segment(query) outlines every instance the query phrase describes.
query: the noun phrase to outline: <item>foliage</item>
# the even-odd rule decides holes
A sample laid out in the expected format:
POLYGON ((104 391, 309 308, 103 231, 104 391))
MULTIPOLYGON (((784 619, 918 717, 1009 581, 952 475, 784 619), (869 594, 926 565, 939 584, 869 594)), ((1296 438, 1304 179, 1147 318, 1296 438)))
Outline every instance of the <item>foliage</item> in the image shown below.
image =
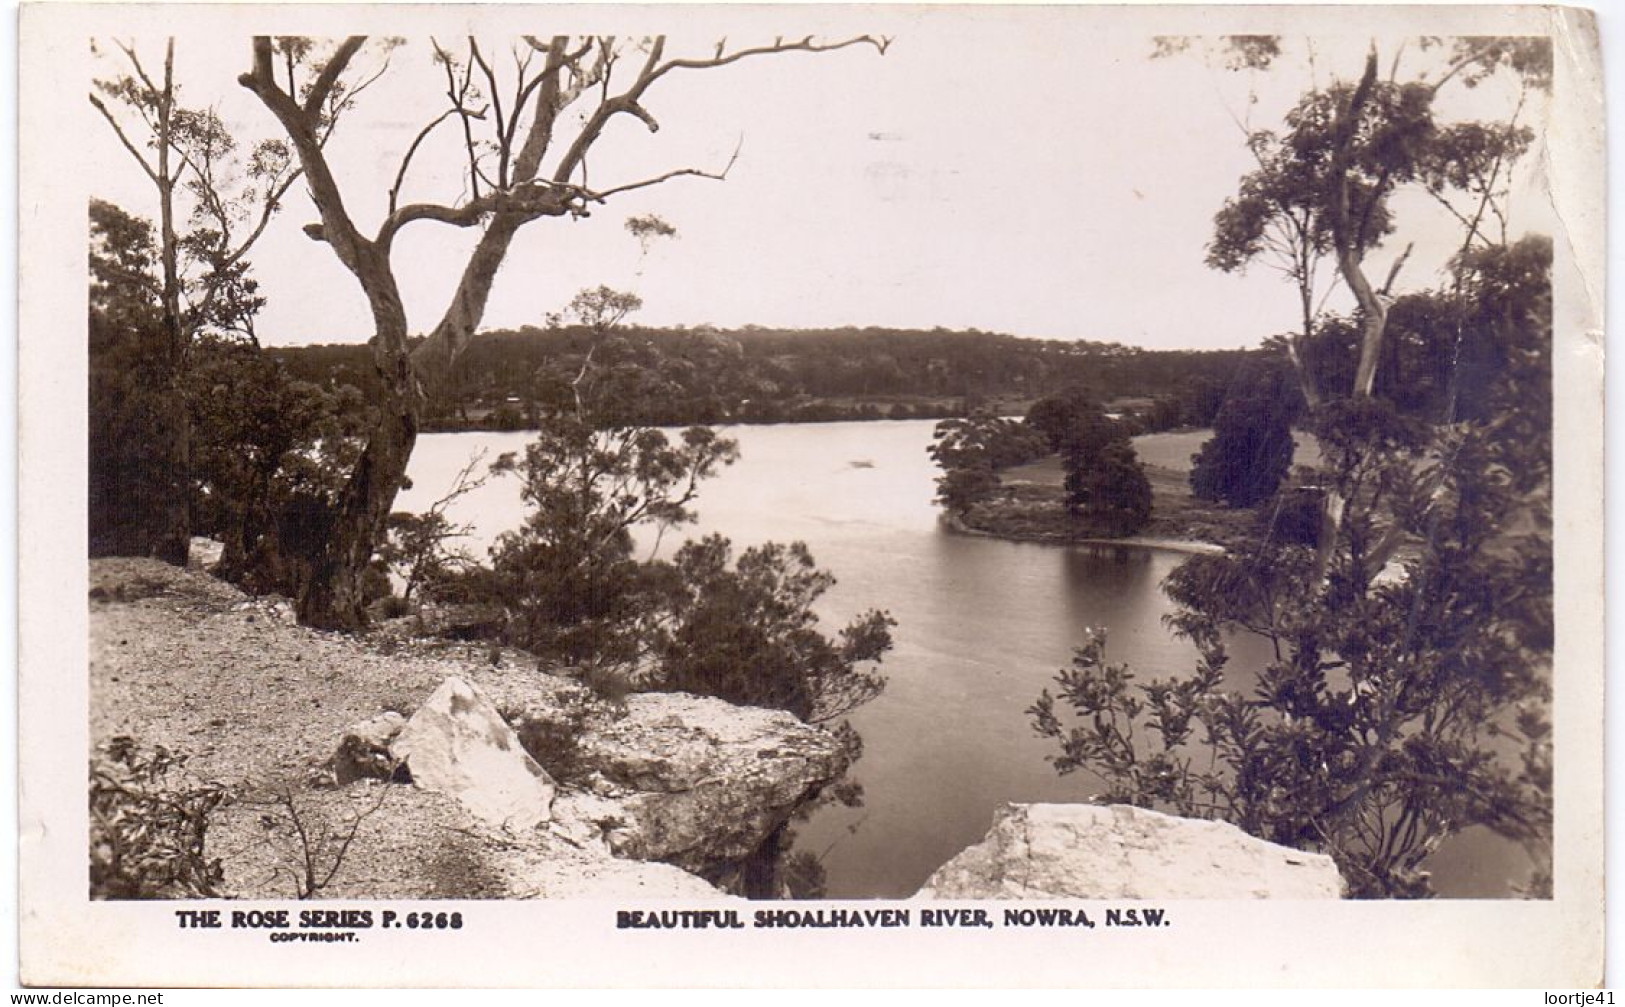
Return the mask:
POLYGON ((176 385, 176 375, 151 272, 156 248, 152 225, 108 202, 92 199, 89 210, 90 229, 88 486, 90 555, 156 555, 172 562, 184 562, 184 551, 176 539, 173 501, 185 501, 188 469, 179 445, 183 442, 185 417, 176 385))
POLYGON ((114 42, 118 56, 92 42, 93 55, 103 57, 88 99, 151 183, 159 226, 155 229, 98 200, 92 200, 91 396, 92 432, 92 552, 146 555, 185 565, 193 529, 189 502, 193 432, 184 387, 194 343, 203 336, 254 339, 253 319, 264 303, 246 257, 297 176, 287 146, 267 140, 245 151, 214 110, 186 107, 175 79, 175 44, 169 40, 160 66, 149 71, 133 44, 114 42), (126 310, 108 303, 123 298, 126 310))
POLYGON ((966 418, 944 420, 936 425, 928 452, 944 473, 937 479, 937 499, 952 512, 962 512, 976 501, 984 498, 1000 485, 996 471, 1042 458, 1049 450, 1042 434, 1026 423, 980 413, 966 418))
POLYGON ((1084 519, 1098 535, 1119 536, 1132 535, 1149 521, 1152 508, 1151 487, 1125 429, 1110 418, 1096 405, 1080 401, 1072 407, 1060 447, 1068 512, 1084 519))
POLYGON ((704 427, 688 428, 675 444, 663 431, 642 427, 595 428, 577 416, 561 412, 550 415, 515 467, 523 480, 521 494, 531 509, 520 530, 503 534, 492 551, 496 595, 513 609, 512 633, 517 644, 574 664, 604 660, 617 664, 635 658, 636 641, 628 637, 640 567, 632 558, 632 528, 648 524, 662 530, 694 520, 689 505, 697 495, 700 482, 737 457, 736 443, 704 427))
POLYGON ((1084 518, 1101 534, 1112 536, 1131 535, 1149 523, 1152 510, 1152 490, 1131 444, 1125 438, 1111 442, 1094 454, 1078 450, 1063 450, 1063 458, 1067 470, 1064 484, 1069 512, 1084 518))
POLYGON ((1028 411, 1024 419, 1027 425, 1041 432, 1047 441, 1050 451, 1060 451, 1065 443, 1079 436, 1088 436, 1086 429, 1097 424, 1103 414, 1097 398, 1082 386, 1075 385, 1037 401, 1028 411))
MULTIPOLYGON (((1357 256, 1377 245, 1396 228, 1390 202, 1397 188, 1415 183, 1440 200, 1453 191, 1481 196, 1504 184, 1504 168, 1529 148, 1533 131, 1516 123, 1438 123, 1434 116, 1434 101, 1444 81, 1366 79, 1357 84, 1342 81, 1308 91, 1285 117, 1285 131, 1253 130, 1246 140, 1260 167, 1245 177, 1217 216, 1207 262, 1216 269, 1236 272, 1260 257, 1272 257, 1288 275, 1301 280, 1298 270, 1341 243, 1357 256), (1350 231, 1339 243, 1333 230, 1345 227, 1350 231)), ((1487 75, 1504 56, 1492 46, 1476 46, 1464 39, 1453 66, 1487 75)), ((1524 81, 1541 87, 1541 77, 1524 74, 1524 81)), ((1538 62, 1539 42, 1525 54, 1538 62)))
POLYGON ((125 735, 98 744, 89 772, 90 864, 90 895, 94 899, 218 898, 224 875, 220 859, 207 855, 207 835, 210 815, 227 796, 220 785, 188 782, 182 778, 186 758, 160 746, 144 748, 125 735))
MULTIPOLYGON (((618 195, 687 177, 722 178, 726 173, 684 166, 594 189, 587 174, 597 142, 622 117, 659 129, 643 101, 668 73, 720 67, 770 54, 832 51, 864 45, 884 54, 889 40, 864 35, 825 43, 809 37, 729 50, 725 39, 707 54, 685 58, 668 54, 666 36, 600 36, 512 38, 502 58, 470 35, 448 48, 431 39, 432 56, 423 65, 433 79, 444 78, 444 105, 424 113, 423 124, 400 155, 376 230, 351 215, 350 208, 365 203, 328 158, 328 141, 367 89, 387 72, 399 40, 351 36, 335 42, 254 36, 249 71, 236 78, 276 119, 301 169, 320 220, 306 225, 305 234, 327 245, 367 297, 374 329, 369 349, 378 396, 366 440, 332 514, 317 527, 309 578, 296 602, 301 621, 328 628, 351 628, 365 623, 365 576, 375 550, 387 535, 388 518, 430 406, 427 389, 452 382, 452 371, 478 328, 498 276, 520 231, 539 220, 585 218, 618 195), (439 320, 414 341, 392 254, 398 234, 431 223, 465 230, 470 241, 441 243, 454 257, 443 264, 457 281, 439 320), (467 170, 440 194, 401 199, 404 187, 424 181, 411 170, 418 148, 446 123, 454 124, 467 170)), ((634 218, 628 230, 642 242, 669 235, 671 228, 655 217, 634 218)))
POLYGON ((730 569, 731 547, 727 539, 714 535, 684 544, 670 565, 655 564, 650 576, 657 618, 652 640, 654 688, 719 697, 735 704, 783 709, 810 723, 831 723, 878 696, 886 679, 866 664, 879 662, 891 645, 890 628, 896 624, 884 611, 869 611, 851 622, 832 640, 819 632, 813 605, 835 583, 832 575, 818 568, 804 543, 768 543, 746 549, 730 569))
POLYGON ((369 413, 358 392, 347 385, 329 389, 293 379, 282 365, 259 348, 242 341, 203 336, 194 344, 184 386, 192 430, 193 517, 198 531, 218 538, 225 546, 217 574, 256 593, 275 592, 295 597, 308 571, 312 540, 342 491, 344 474, 360 449, 359 434, 369 413))
POLYGON ((1091 636, 1053 698, 1046 692, 1030 711, 1036 730, 1060 745, 1054 761, 1063 773, 1085 768, 1104 780, 1109 799, 1229 820, 1266 840, 1330 853, 1357 897, 1412 897, 1430 894, 1425 860, 1449 836, 1476 824, 1530 847, 1540 873, 1549 856, 1551 799, 1550 663, 1551 659, 1550 402, 1535 390, 1550 380, 1549 244, 1542 239, 1474 253, 1461 283, 1485 309, 1467 306, 1474 334, 1498 347, 1488 415, 1447 425, 1429 426, 1382 398, 1344 398, 1324 404, 1312 421, 1324 455, 1323 490, 1344 501, 1324 567, 1314 550, 1272 533, 1222 556, 1192 558, 1164 586, 1179 607, 1173 626, 1196 644, 1201 659, 1190 677, 1137 683, 1129 669, 1106 663, 1103 639, 1091 636), (1256 635, 1270 646, 1264 666, 1240 670, 1256 685, 1244 693, 1226 679, 1225 633, 1256 635))
POLYGON ((1290 424, 1302 400, 1282 367, 1271 367, 1261 373, 1239 378, 1216 419, 1214 434, 1194 457, 1189 482, 1197 499, 1221 501, 1232 507, 1250 507, 1272 496, 1290 470, 1294 448, 1290 424))
MULTIPOLYGON (((628 421, 650 426, 875 419, 933 419, 968 415, 964 400, 979 395, 1018 405, 1087 381, 1121 396, 1168 399, 1177 412, 1158 428, 1210 425, 1237 365, 1257 350, 1153 350, 1102 342, 1029 339, 982 331, 908 330, 874 327, 814 330, 761 327, 645 327, 628 322, 618 328, 620 339, 595 351, 594 362, 639 372, 651 394, 628 400, 628 421)), ((572 321, 554 327, 534 326, 484 331, 473 336, 453 373, 430 389, 423 430, 521 428, 525 415, 559 402, 559 393, 577 373, 595 338, 588 326, 572 321)), ((369 390, 378 384, 366 346, 337 344, 279 348, 272 351, 298 378, 324 386, 332 378, 369 390)))

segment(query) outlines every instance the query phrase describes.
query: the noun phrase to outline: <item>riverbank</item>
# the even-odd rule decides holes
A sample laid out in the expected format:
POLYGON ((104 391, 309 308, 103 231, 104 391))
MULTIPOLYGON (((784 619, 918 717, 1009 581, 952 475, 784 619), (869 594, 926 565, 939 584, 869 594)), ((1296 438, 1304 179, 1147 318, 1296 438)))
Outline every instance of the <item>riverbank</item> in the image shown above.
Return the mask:
POLYGON ((1217 543, 1185 538, 1162 538, 1140 535, 1117 538, 1067 536, 1064 532, 1019 531, 999 530, 1000 518, 996 513, 985 515, 992 528, 974 527, 959 515, 945 513, 941 518, 942 525, 957 534, 1038 544, 1115 548, 1147 549, 1186 555, 1219 555, 1224 553, 1225 547, 1217 543))

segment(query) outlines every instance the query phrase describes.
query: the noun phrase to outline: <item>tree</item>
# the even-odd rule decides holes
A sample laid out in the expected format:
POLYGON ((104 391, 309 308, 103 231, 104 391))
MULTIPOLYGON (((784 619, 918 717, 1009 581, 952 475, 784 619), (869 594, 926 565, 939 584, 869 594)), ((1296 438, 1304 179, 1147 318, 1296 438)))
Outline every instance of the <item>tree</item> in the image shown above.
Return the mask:
POLYGON ((944 473, 936 480, 938 501, 954 513, 962 513, 972 504, 984 498, 999 486, 997 471, 1043 457, 1049 450, 1044 435, 1030 424, 981 413, 969 417, 944 420, 936 425, 928 452, 944 473))
POLYGON ((579 364, 565 374, 552 367, 535 440, 526 447, 523 460, 499 459, 492 472, 519 471, 524 501, 533 508, 521 529, 503 535, 492 550, 494 601, 515 610, 509 631, 517 644, 578 665, 636 666, 646 648, 635 629, 641 568, 633 558, 633 528, 652 525, 660 536, 669 528, 695 520, 691 507, 702 481, 738 458, 737 443, 703 426, 688 427, 675 445, 664 431, 632 422, 636 402, 646 391, 644 371, 616 367, 617 327, 642 304, 638 296, 601 286, 578 293, 565 312, 587 328, 590 342, 579 364))
POLYGON ((517 644, 572 664, 635 665, 642 647, 634 631, 639 566, 633 558, 632 528, 647 524, 661 530, 694 520, 688 505, 696 498, 700 482, 737 457, 737 444, 702 426, 687 429, 676 444, 659 429, 628 426, 599 430, 578 416, 553 412, 516 466, 523 480, 522 496, 531 509, 520 530, 503 534, 493 548, 493 599, 514 611, 510 630, 517 644))
POLYGON ((1051 451, 1059 451, 1077 426, 1093 422, 1094 414, 1101 411, 1096 397, 1081 386, 1074 385, 1056 394, 1044 397, 1030 407, 1024 419, 1026 424, 1043 433, 1051 451))
POLYGON ((473 37, 458 56, 434 42, 435 61, 446 78, 448 106, 426 124, 402 156, 381 222, 369 231, 357 220, 323 149, 333 125, 377 75, 360 76, 357 68, 368 39, 355 35, 322 52, 312 40, 260 36, 253 41, 253 67, 238 79, 277 118, 304 170, 321 222, 306 227, 307 235, 328 245, 366 295, 376 331, 370 345, 380 382, 377 421, 330 524, 315 576, 297 603, 302 620, 315 625, 349 627, 363 620, 361 577, 382 534, 418 433, 427 387, 442 381, 478 326, 499 270, 517 233, 541 218, 580 218, 616 195, 687 176, 722 178, 724 171, 679 168, 656 176, 601 187, 587 182, 586 161, 610 122, 622 116, 659 128, 645 101, 656 83, 675 73, 723 66, 757 56, 789 52, 824 52, 865 44, 884 54, 888 40, 863 36, 824 44, 809 38, 730 50, 723 41, 705 58, 670 57, 664 36, 636 40, 528 36, 514 47, 511 61, 492 59, 473 37), (447 309, 424 341, 413 348, 391 256, 394 240, 404 227, 423 222, 473 229, 479 234, 447 309), (401 197, 414 155, 427 135, 449 120, 461 127, 467 164, 461 197, 449 203, 405 202, 401 197), (578 117, 567 112, 585 98, 578 117))
POLYGON ((166 361, 168 349, 150 269, 156 253, 152 226, 105 201, 92 200, 90 210, 88 485, 89 550, 91 555, 155 555, 173 562, 185 562, 179 536, 186 528, 178 519, 175 502, 186 503, 188 472, 175 447, 181 432, 174 406, 183 404, 166 361))
POLYGON ((1081 404, 1074 409, 1060 447, 1068 512, 1084 519, 1096 534, 1122 536, 1133 534, 1149 521, 1152 508, 1151 487, 1126 431, 1094 404, 1081 404))
POLYGON ((1298 409, 1297 389, 1279 368, 1267 368, 1262 374, 1238 376, 1232 395, 1227 398, 1215 421, 1214 434, 1193 457, 1193 466, 1189 477, 1193 494, 1201 500, 1222 501, 1232 507, 1251 507, 1271 497, 1289 472, 1295 448, 1290 424, 1298 409))
MULTIPOLYGON (((191 533, 188 497, 192 436, 183 384, 191 346, 199 333, 237 334, 253 340, 252 318, 263 304, 246 258, 298 175, 284 144, 271 140, 255 144, 244 159, 240 145, 213 110, 189 109, 181 103, 174 68, 174 39, 165 48, 161 72, 151 75, 133 45, 115 43, 123 58, 118 71, 95 80, 89 99, 154 187, 159 227, 147 239, 141 263, 124 256, 117 264, 122 284, 143 287, 152 317, 142 324, 152 330, 140 338, 139 368, 143 411, 154 418, 147 431, 145 470, 153 474, 139 499, 124 499, 122 507, 138 506, 144 515, 132 523, 142 531, 138 541, 114 534, 119 551, 151 555, 182 566, 186 563, 191 533)), ((120 450, 112 442, 92 450, 120 450)))
POLYGON ((891 645, 890 628, 896 624, 884 611, 869 611, 841 629, 835 641, 819 632, 813 606, 834 582, 834 577, 819 568, 803 543, 768 543, 746 549, 730 569, 731 547, 727 539, 714 535, 684 544, 669 567, 653 570, 658 620, 652 649, 655 660, 653 688, 712 696, 737 704, 786 710, 810 724, 832 723, 881 694, 886 679, 865 664, 878 662, 891 645))
POLYGON ((1171 574, 1164 589, 1179 607, 1172 624, 1196 644, 1201 659, 1190 677, 1136 683, 1129 668, 1105 662, 1104 641, 1093 636, 1058 682, 1060 696, 1043 695, 1030 711, 1037 732, 1057 742, 1059 771, 1085 769, 1103 778, 1110 799, 1228 820, 1265 839, 1331 854, 1357 897, 1417 897, 1432 892, 1425 862, 1444 840, 1470 826, 1483 826, 1528 847, 1537 869, 1526 892, 1550 891, 1552 576, 1550 494, 1551 245, 1547 238, 1531 237, 1506 245, 1477 240, 1455 258, 1448 288, 1425 294, 1483 365, 1473 378, 1479 403, 1456 405, 1453 373, 1441 413, 1402 410, 1393 398, 1368 393, 1328 398, 1309 418, 1325 459, 1317 478, 1343 501, 1332 541, 1305 548, 1272 533, 1239 544, 1226 555, 1194 557, 1171 574), (1225 633, 1254 634, 1270 647, 1250 694, 1225 687, 1225 633))
MULTIPOLYGON (((1357 305, 1359 351, 1351 385, 1334 393, 1362 399, 1373 395, 1395 283, 1411 252, 1410 246, 1395 259, 1381 282, 1366 271, 1367 256, 1397 227, 1391 200, 1401 187, 1415 186, 1446 208, 1464 227, 1463 251, 1496 241, 1490 222, 1499 222, 1500 241, 1506 241, 1505 203, 1511 166, 1529 146, 1534 132, 1518 122, 1528 91, 1550 89, 1552 66, 1550 40, 1473 37, 1452 39, 1433 76, 1399 81, 1400 54, 1396 52, 1387 81, 1381 78, 1379 49, 1372 43, 1358 79, 1309 90, 1285 118, 1285 132, 1243 130, 1259 167, 1219 213, 1208 262, 1223 271, 1237 270, 1262 257, 1271 255, 1298 287, 1304 310, 1304 331, 1288 341, 1307 402, 1315 408, 1331 390, 1316 387, 1300 357, 1300 348, 1312 336, 1315 265, 1328 257, 1357 305), (1439 123, 1434 116, 1435 98, 1452 80, 1473 88, 1501 72, 1510 73, 1520 85, 1520 97, 1506 122, 1439 123)), ((1326 495, 1319 556, 1322 569, 1330 562, 1347 499, 1334 485, 1326 495)), ((1278 44, 1268 51, 1252 48, 1247 66, 1266 68, 1280 51, 1278 44)), ((1252 45, 1243 39, 1229 42, 1238 53, 1252 45)), ((1430 50, 1444 44, 1429 38, 1418 46, 1430 50)))
POLYGON ((1030 711, 1037 733, 1059 743, 1058 771, 1090 770, 1107 784, 1106 799, 1227 820, 1269 841, 1330 853, 1356 897, 1415 897, 1431 893, 1424 861, 1450 835, 1479 824, 1530 847, 1537 865, 1547 862, 1550 833, 1550 554, 1544 532, 1512 533, 1525 504, 1511 488, 1501 460, 1509 446, 1488 430, 1469 428, 1426 457, 1394 450, 1406 463, 1369 463, 1360 477, 1369 491, 1354 497, 1325 595, 1309 589, 1316 569, 1312 549, 1265 544, 1238 556, 1198 557, 1181 566, 1165 588, 1180 606, 1174 625, 1197 644, 1202 659, 1192 675, 1137 684, 1130 669, 1105 662, 1103 637, 1093 637, 1058 681, 1059 699, 1045 692, 1030 711), (1391 496, 1416 549, 1398 578, 1379 579, 1371 561, 1374 527, 1365 510, 1378 493, 1391 496), (1265 638, 1275 656, 1257 671, 1257 688, 1248 694, 1225 687, 1223 633, 1240 631, 1265 638), (1500 735, 1522 747, 1517 761, 1505 762, 1489 746, 1500 735))

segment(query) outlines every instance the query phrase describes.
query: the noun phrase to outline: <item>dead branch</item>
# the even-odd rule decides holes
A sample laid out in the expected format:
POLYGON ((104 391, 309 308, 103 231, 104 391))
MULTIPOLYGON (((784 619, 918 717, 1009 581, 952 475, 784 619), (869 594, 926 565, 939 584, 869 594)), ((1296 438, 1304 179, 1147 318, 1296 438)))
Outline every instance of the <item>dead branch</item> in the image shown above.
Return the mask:
POLYGON ((409 146, 403 157, 388 195, 388 207, 392 214, 397 208, 398 196, 411 161, 420 145, 437 126, 458 111, 455 107, 444 111, 421 129, 409 146))

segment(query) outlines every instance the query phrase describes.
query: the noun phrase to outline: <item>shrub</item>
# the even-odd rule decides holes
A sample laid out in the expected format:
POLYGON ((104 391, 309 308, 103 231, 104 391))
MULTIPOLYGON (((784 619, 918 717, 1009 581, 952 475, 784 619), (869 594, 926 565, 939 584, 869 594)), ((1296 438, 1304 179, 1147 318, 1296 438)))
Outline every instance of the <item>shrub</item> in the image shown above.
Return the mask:
POLYGON ((885 678, 866 664, 879 662, 891 645, 890 627, 896 624, 885 612, 870 611, 843 628, 834 641, 820 633, 812 606, 835 581, 828 572, 818 569, 804 543, 769 543, 747 549, 730 569, 731 547, 727 539, 715 535, 683 545, 671 565, 656 565, 659 617, 653 631, 656 688, 717 697, 736 704, 783 709, 812 724, 832 721, 876 697, 884 688, 885 678))
POLYGON ((208 857, 206 845, 210 814, 227 797, 223 786, 186 781, 182 776, 186 758, 160 746, 142 748, 131 737, 119 736, 99 745, 90 765, 89 782, 91 898, 99 899, 217 898, 224 877, 220 859, 208 857))

